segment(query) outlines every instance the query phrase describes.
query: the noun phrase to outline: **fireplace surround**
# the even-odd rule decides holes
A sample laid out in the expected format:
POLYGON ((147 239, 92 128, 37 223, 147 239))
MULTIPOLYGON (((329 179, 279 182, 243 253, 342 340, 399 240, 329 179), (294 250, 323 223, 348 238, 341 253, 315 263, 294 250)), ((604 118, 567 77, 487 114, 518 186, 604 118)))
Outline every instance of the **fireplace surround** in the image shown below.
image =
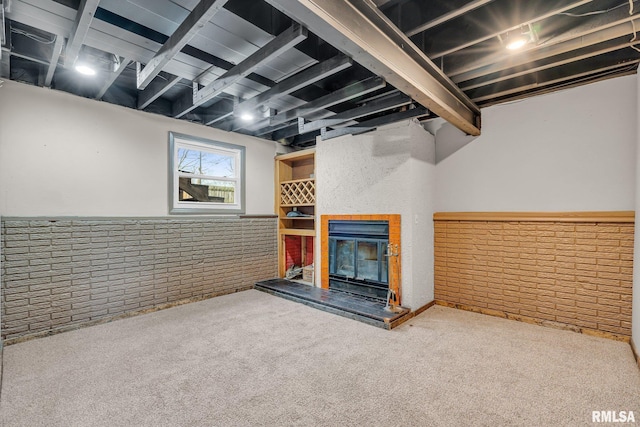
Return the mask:
POLYGON ((326 289, 334 289, 383 301, 391 294, 390 303, 400 305, 400 215, 391 214, 387 215, 321 215, 321 237, 322 257, 321 286, 326 289))

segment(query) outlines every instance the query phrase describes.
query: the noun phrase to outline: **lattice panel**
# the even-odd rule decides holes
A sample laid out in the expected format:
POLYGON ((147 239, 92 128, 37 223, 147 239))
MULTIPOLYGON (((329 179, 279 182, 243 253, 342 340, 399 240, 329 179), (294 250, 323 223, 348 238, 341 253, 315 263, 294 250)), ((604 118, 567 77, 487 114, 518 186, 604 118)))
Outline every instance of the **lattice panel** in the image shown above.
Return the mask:
POLYGON ((315 204, 315 180, 299 180, 301 181, 296 181, 281 183, 280 197, 281 196, 280 201, 281 205, 304 205, 315 204))

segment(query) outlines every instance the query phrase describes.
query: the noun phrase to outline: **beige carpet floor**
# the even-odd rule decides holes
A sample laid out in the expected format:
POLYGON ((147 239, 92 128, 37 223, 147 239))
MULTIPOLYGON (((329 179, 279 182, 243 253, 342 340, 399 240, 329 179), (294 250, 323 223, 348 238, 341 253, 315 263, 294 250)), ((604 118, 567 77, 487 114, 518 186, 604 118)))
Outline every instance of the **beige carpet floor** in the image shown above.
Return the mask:
POLYGON ((393 331, 387 331, 253 290, 5 347, 0 413, 3 426, 365 426, 570 426, 591 425, 593 410, 632 411, 640 423, 640 374, 628 344, 435 306, 393 331))

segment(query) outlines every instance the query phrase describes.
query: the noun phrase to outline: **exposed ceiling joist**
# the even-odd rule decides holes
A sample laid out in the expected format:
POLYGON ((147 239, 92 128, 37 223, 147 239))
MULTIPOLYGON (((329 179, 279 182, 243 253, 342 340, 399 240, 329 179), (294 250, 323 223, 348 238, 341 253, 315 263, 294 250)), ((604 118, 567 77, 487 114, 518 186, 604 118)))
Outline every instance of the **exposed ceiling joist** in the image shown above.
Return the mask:
POLYGON ((395 92, 386 97, 377 99, 358 107, 337 114, 328 118, 306 123, 303 120, 299 125, 298 133, 302 134, 328 127, 333 127, 340 124, 363 117, 407 105, 411 103, 411 98, 399 92, 395 92))
MULTIPOLYGON (((372 117, 392 116, 404 106, 387 100, 395 90, 406 94, 398 102, 428 103, 421 96, 427 97, 437 105, 444 100, 444 112, 464 117, 467 108, 472 125, 478 123, 477 107, 469 98, 487 106, 635 72, 640 55, 630 48, 634 20, 640 29, 640 14, 628 16, 640 0, 537 0, 439 0, 433 4, 417 0, 229 0, 209 22, 185 45, 184 41, 198 26, 196 5, 222 5, 214 0, 101 0, 92 17, 78 12, 78 5, 87 10, 92 2, 77 0, 12 0, 12 10, 7 12, 7 37, 14 35, 0 52, 0 76, 33 85, 52 84, 55 88, 81 96, 104 96, 105 101, 131 108, 138 107, 169 116, 178 111, 184 119, 272 139, 283 139, 294 145, 312 144, 320 133, 345 128, 360 128, 372 117), (80 18, 90 23, 78 48, 80 59, 88 58, 103 69, 92 82, 56 68, 54 43, 79 36, 80 18), (291 18, 300 22, 299 15, 317 24, 305 42, 260 65, 243 61, 291 25, 291 18), (537 47, 530 44, 521 51, 506 54, 504 32, 523 25, 536 32, 537 47), (375 78, 384 80, 387 72, 398 80, 388 79, 389 89, 375 89, 366 96, 353 86, 342 92, 346 85, 375 78), (117 61, 118 73, 109 72, 114 66, 111 54, 147 65, 146 89, 137 90, 137 77, 145 74, 117 61), (260 118, 256 124, 241 120, 237 114, 247 109, 260 118), (439 70, 429 59, 432 54, 445 51, 454 52, 438 59, 439 70), (251 73, 236 80, 246 67, 258 66, 251 73), (456 97, 461 87, 468 97, 456 97), (416 36, 409 39, 398 27, 416 36), (167 64, 153 67, 157 59, 167 64)), ((66 67, 65 47, 58 62, 66 67)))
POLYGON ((338 127, 345 127, 359 124, 355 119, 401 107, 412 103, 411 99, 405 95, 397 91, 392 92, 376 97, 359 107, 349 110, 337 114, 329 110, 320 113, 312 122, 304 123, 304 119, 298 117, 298 124, 282 128, 273 132, 272 137, 277 140, 289 138, 297 135, 296 139, 305 141, 313 138, 321 128, 338 127))
MULTIPOLYGON (((583 73, 573 74, 554 79, 543 81, 536 81, 528 84, 524 84, 487 95, 482 95, 474 97, 475 102, 481 102, 508 96, 528 91, 542 88, 566 82, 571 82, 583 78, 589 78, 599 74, 611 72, 623 68, 631 67, 639 63, 640 60, 634 60, 596 69, 592 69, 583 73)), ((528 96, 532 96, 529 94, 525 94, 522 96, 515 99, 517 99, 528 96)), ((494 103, 489 103, 484 106, 492 105, 494 103)), ((538 90, 535 94, 540 94, 538 90)))
POLYGON ((28 55, 23 54, 16 52, 10 51, 7 49, 3 48, 3 50, 6 55, 3 56, 7 57, 7 61, 9 56, 10 56, 27 60, 44 66, 47 67, 49 66, 49 62, 48 60, 44 60, 28 55))
POLYGON ((331 93, 316 99, 296 108, 281 112, 267 119, 262 120, 251 127, 255 134, 259 136, 273 133, 284 129, 288 129, 284 132, 288 135, 291 130, 297 131, 298 127, 298 123, 291 125, 291 122, 300 118, 307 118, 311 120, 318 120, 333 116, 337 113, 326 109, 331 107, 351 100, 386 87, 386 82, 381 77, 371 77, 362 81, 354 83, 331 93))
POLYGON ((339 55, 315 65, 296 74, 278 83, 270 89, 252 98, 239 103, 234 108, 235 112, 240 112, 250 110, 262 105, 268 104, 269 102, 296 91, 337 73, 346 69, 352 65, 352 60, 344 55, 339 55))
POLYGON ((173 108, 173 117, 180 118, 197 107, 204 104, 258 68, 294 46, 307 37, 307 32, 306 28, 298 25, 294 25, 282 33, 237 65, 229 70, 217 79, 210 83, 202 89, 198 89, 195 83, 194 90, 192 96, 180 98, 175 104, 173 108))
POLYGON ((341 128, 329 130, 322 128, 321 135, 323 141, 345 135, 352 134, 358 134, 370 131, 384 125, 400 121, 423 116, 429 114, 428 110, 422 106, 418 106, 415 108, 406 110, 358 123, 357 125, 341 128))
POLYGON ((74 65, 88 32, 96 10, 97 10, 100 0, 81 0, 80 3, 75 21, 67 45, 65 55, 65 66, 69 67, 74 65))
POLYGON ((481 87, 501 82, 518 77, 562 66, 568 64, 619 50, 628 48, 632 45, 636 45, 640 44, 640 40, 638 40, 633 44, 626 41, 622 43, 615 41, 612 43, 606 43, 608 46, 597 49, 593 49, 583 52, 585 49, 578 50, 569 55, 565 55, 554 61, 535 67, 528 68, 524 71, 505 73, 497 77, 490 79, 484 79, 476 83, 469 83, 461 86, 463 90, 472 90, 481 87))
POLYGON ((447 71, 452 80, 457 83, 470 80, 478 77, 568 52, 593 45, 627 35, 633 35, 634 25, 640 26, 640 19, 637 15, 629 16, 627 10, 618 10, 593 18, 581 25, 574 28, 570 31, 566 32, 518 54, 500 52, 495 55, 487 55, 481 59, 447 71), (630 21, 634 21, 633 25, 630 21))
POLYGON ((315 33, 334 46, 339 48, 370 70, 386 79, 391 84, 421 104, 468 134, 476 135, 480 133, 480 109, 442 73, 413 42, 385 17, 379 9, 370 1, 362 0, 336 1, 332 0, 266 0, 271 4, 296 20, 306 25, 315 33))
MULTIPOLYGON (((640 62, 640 60, 633 60, 621 64, 605 67, 595 71, 601 72, 595 75, 591 72, 582 73, 584 78, 564 78, 558 79, 555 83, 559 84, 562 89, 567 89, 584 85, 586 80, 589 84, 609 79, 613 75, 617 77, 637 74, 637 67, 640 62)), ((559 90, 556 86, 553 86, 554 82, 549 82, 549 85, 542 89, 531 92, 524 92, 508 98, 509 103, 510 102, 530 97, 542 95, 555 92, 559 90)), ((494 100, 482 104, 484 107, 495 105, 505 101, 494 100)))
POLYGON ((386 82, 381 77, 372 77, 363 81, 354 83, 337 90, 331 93, 316 99, 296 108, 276 114, 268 119, 269 126, 273 126, 289 122, 295 120, 299 117, 306 117, 315 112, 356 98, 383 88, 386 86, 386 82))
POLYGON ((51 85, 55 70, 56 70, 61 53, 64 46, 64 38, 57 35, 52 49, 51 57, 44 83, 45 87, 49 88, 51 85))
POLYGON ((410 37, 425 31, 438 25, 456 18, 470 11, 483 6, 489 3, 494 0, 474 0, 461 7, 457 9, 451 10, 450 12, 443 15, 417 27, 405 33, 410 37))
POLYGON ((203 114, 203 124, 209 126, 213 124, 218 123, 232 116, 233 114, 233 106, 236 101, 233 99, 221 98, 208 108, 203 114))
POLYGON ((194 103, 199 105, 211 99, 228 87, 255 70, 259 67, 267 63, 296 45, 307 38, 308 34, 307 29, 296 24, 286 30, 257 51, 239 64, 214 81, 197 91, 194 95, 194 103))
POLYGON ((11 11, 6 11, 6 17, 14 21, 37 28, 49 32, 58 36, 67 37, 72 31, 75 24, 75 20, 78 16, 78 12, 71 8, 58 3, 44 0, 31 0, 29 3, 24 0, 12 0, 12 6, 11 11))
POLYGON ((517 25, 499 29, 498 31, 494 31, 491 27, 488 27, 488 31, 482 36, 456 46, 444 50, 427 52, 428 55, 432 60, 447 55, 454 53, 493 38, 495 38, 504 33, 518 29, 521 27, 546 19, 550 17, 576 8, 591 2, 592 0, 580 0, 578 1, 574 1, 560 7, 549 10, 535 16, 517 25))
POLYGON ((118 58, 119 62, 115 70, 111 72, 101 88, 94 98, 100 100, 111 86, 112 86, 115 81, 127 67, 131 61, 127 58, 118 58))
POLYGON ((155 55, 137 75, 137 85, 138 89, 143 90, 157 75, 164 67, 196 34, 224 5, 229 0, 201 0, 190 13, 155 55))
MULTIPOLYGON (((252 133, 257 136, 261 136, 271 134, 273 135, 276 132, 283 129, 291 129, 298 130, 298 122, 289 121, 272 126, 269 126, 268 123, 269 119, 263 120, 257 130, 252 133)), ((324 118, 331 117, 337 113, 327 109, 320 109, 308 115, 310 120, 319 120, 324 118)), ((299 118, 293 120, 299 120, 299 118)))
POLYGON ((211 119, 207 119, 204 121, 205 125, 210 126, 216 123, 222 122, 223 120, 227 120, 233 116, 233 111, 228 111, 224 113, 218 113, 215 117, 211 119))
MULTIPOLYGON (((127 21, 122 28, 106 20, 101 19, 94 20, 89 30, 84 44, 94 48, 132 59, 139 62, 148 62, 155 55, 155 51, 169 38, 165 36, 160 43, 146 38, 137 31, 139 30, 133 21, 127 21)), ((77 12, 69 7, 50 0, 12 0, 12 6, 11 13, 6 16, 12 20, 64 37, 71 32, 77 12)), ((235 65, 225 60, 187 45, 183 48, 183 53, 226 70, 232 69, 235 65)), ((268 79, 251 73, 247 78, 261 84, 268 84, 268 79)), ((184 78, 194 77, 173 70, 167 67, 167 71, 180 75, 184 78)), ((98 9, 97 14, 109 16, 114 15, 103 9, 98 9)))
POLYGON ((180 76, 170 75, 166 80, 162 79, 157 79, 153 81, 143 90, 138 93, 137 109, 144 109, 183 79, 180 76))
MULTIPOLYGON (((252 98, 239 103, 234 106, 233 114, 237 116, 241 116, 243 112, 251 112, 259 106, 267 107, 271 103, 291 93, 311 85, 346 69, 352 66, 353 62, 351 59, 341 54, 306 69, 278 83, 270 89, 252 98)), ((256 124, 245 123, 241 121, 235 121, 231 129, 235 131, 249 127, 254 130, 258 129, 256 124)), ((260 123, 262 127, 267 126, 268 121, 263 119, 260 123)), ((224 116, 229 117, 229 113, 224 116)))

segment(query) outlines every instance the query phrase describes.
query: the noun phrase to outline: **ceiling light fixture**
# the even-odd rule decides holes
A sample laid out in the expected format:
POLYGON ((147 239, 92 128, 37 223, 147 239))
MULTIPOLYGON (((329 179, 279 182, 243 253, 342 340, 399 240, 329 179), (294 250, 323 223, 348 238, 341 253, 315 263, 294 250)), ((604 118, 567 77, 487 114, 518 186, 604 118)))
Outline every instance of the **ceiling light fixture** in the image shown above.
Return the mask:
POLYGON ((240 117, 241 120, 246 122, 250 122, 254 120, 254 115, 250 113, 246 112, 245 112, 241 114, 240 117))
POLYGON ((523 47, 528 43, 528 39, 523 35, 522 36, 516 37, 512 39, 510 39, 506 45, 507 50, 517 50, 523 47))
POLYGON ((83 64, 80 64, 75 66, 75 70, 81 74, 88 76, 94 76, 96 73, 95 69, 83 64))
POLYGON ((535 43, 538 39, 537 35, 531 24, 528 24, 527 27, 523 27, 518 30, 512 31, 505 34, 499 38, 507 50, 514 51, 520 50, 528 44, 535 43))

